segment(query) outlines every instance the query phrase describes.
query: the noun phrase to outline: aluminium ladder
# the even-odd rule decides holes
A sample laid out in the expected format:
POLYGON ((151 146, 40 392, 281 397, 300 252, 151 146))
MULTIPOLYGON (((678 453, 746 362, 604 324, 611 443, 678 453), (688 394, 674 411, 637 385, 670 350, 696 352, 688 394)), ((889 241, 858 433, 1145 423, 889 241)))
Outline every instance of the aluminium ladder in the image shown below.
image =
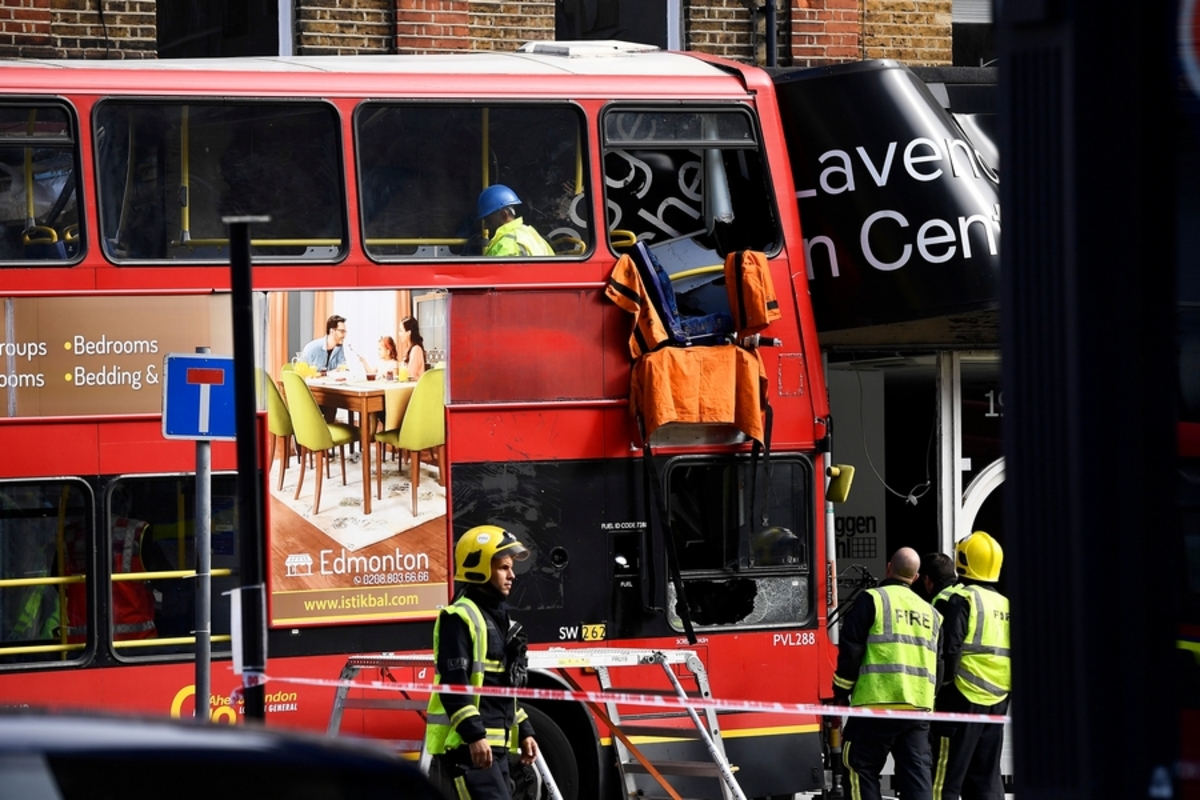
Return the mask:
MULTIPOLYGON (((705 708, 702 714, 693 709, 656 710, 649 713, 620 713, 619 702, 606 702, 603 707, 592 702, 586 705, 609 726, 626 797, 654 798, 656 786, 673 800, 681 798, 666 780, 666 774, 686 779, 718 779, 723 800, 745 800, 725 753, 714 708, 705 708), (633 740, 633 736, 661 741, 697 741, 703 744, 702 760, 650 760, 633 740), (663 724, 686 717, 690 725, 663 724)), ((587 669, 595 671, 602 691, 611 694, 657 694, 685 698, 689 696, 673 669, 681 666, 696 683, 699 697, 712 698, 705 669, 693 650, 618 648, 553 649, 528 651, 529 669, 554 672, 575 689, 581 688, 564 670, 587 669), (648 667, 659 666, 669 683, 669 689, 635 689, 614 687, 613 676, 626 667, 648 667)), ((428 700, 411 698, 406 693, 403 699, 349 698, 350 685, 362 670, 413 667, 433 669, 433 653, 383 654, 351 655, 342 669, 327 733, 337 735, 345 708, 409 711, 424 714, 428 700)), ((395 742, 400 751, 418 752, 421 770, 428 773, 430 757, 424 747, 424 740, 395 742)), ((559 794, 543 758, 539 759, 538 770, 555 800, 559 794)))

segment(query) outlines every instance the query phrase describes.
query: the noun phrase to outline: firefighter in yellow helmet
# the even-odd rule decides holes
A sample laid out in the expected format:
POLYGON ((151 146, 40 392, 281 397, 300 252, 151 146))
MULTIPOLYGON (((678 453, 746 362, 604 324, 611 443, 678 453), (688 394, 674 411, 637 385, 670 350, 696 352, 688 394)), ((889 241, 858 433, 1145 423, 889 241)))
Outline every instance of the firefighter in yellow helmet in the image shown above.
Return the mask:
MULTIPOLYGON (((858 595, 843 618, 836 671, 833 680, 834 703, 869 709, 932 710, 939 680, 941 620, 937 612, 910 587, 920 571, 920 558, 914 549, 902 546, 889 560, 885 579, 877 586, 858 595)), ((931 762, 929 722, 924 720, 869 716, 849 718, 844 730, 842 756, 851 798, 858 800, 881 800, 881 776, 889 753, 894 758, 895 770, 892 786, 901 798, 917 800, 930 797, 931 762)))
MULTIPOLYGON (((486 686, 520 686, 526 681, 525 638, 519 624, 510 620, 507 599, 515 577, 514 563, 528 557, 528 550, 508 531, 495 525, 481 525, 464 532, 455 548, 455 580, 460 584, 454 600, 438 616, 434 630, 435 684, 486 686)), ((429 699, 425 746, 433 757, 430 774, 450 797, 465 800, 511 800, 508 753, 519 754, 522 764, 533 764, 538 752, 533 729, 524 710, 515 699, 490 696, 435 693, 429 699)))
MULTIPOLYGON (((1004 553, 998 542, 986 532, 976 531, 956 543, 955 562, 960 582, 941 591, 933 605, 944 617, 943 642, 946 679, 936 699, 936 711, 1002 715, 1007 713, 1011 684, 1008 599, 997 590, 1004 553)), ((931 724, 931 739, 934 762, 933 793, 935 800, 965 798, 1003 800, 1005 793, 1000 772, 1003 726, 996 723, 938 722, 931 724)))

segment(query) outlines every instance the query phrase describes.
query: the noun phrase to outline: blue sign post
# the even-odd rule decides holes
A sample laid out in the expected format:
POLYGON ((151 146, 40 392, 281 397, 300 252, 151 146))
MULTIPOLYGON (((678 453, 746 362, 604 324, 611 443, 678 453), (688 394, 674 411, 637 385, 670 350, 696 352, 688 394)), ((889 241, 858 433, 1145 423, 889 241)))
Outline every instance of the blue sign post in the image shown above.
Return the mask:
POLYGON ((164 357, 163 414, 163 437, 169 439, 215 440, 235 441, 237 432, 235 409, 234 374, 233 357, 174 353, 164 357))
MULTIPOLYGON (((211 356, 207 346, 197 348, 197 354, 167 354, 164 359, 163 378, 163 434, 166 439, 196 439, 195 572, 195 638, 196 644, 195 677, 196 698, 207 698, 211 693, 211 439, 234 440, 237 433, 234 384, 234 362, 232 357, 211 356)), ((200 722, 209 722, 209 703, 196 702, 195 715, 200 722)))

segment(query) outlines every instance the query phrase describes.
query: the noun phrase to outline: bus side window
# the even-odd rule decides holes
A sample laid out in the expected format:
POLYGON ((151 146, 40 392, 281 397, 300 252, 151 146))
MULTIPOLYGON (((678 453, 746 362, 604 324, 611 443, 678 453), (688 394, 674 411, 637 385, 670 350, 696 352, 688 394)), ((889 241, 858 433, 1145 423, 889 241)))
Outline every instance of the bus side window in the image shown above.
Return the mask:
POLYGON ((228 261, 228 240, 223 215, 270 215, 270 222, 255 225, 253 256, 334 261, 346 248, 339 126, 336 111, 327 103, 136 103, 111 100, 100 103, 95 114, 100 218, 106 253, 114 260, 228 261))
POLYGON ((78 200, 78 162, 72 118, 67 109, 53 105, 0 105, 0 261, 62 262, 73 259, 81 252, 78 200))
MULTIPOLYGON (((195 652, 191 634, 195 629, 195 582, 191 577, 196 564, 195 535, 195 485, 192 476, 155 476, 117 479, 108 488, 109 541, 113 576, 110 599, 112 631, 110 637, 118 655, 126 658, 195 652), (121 578, 142 572, 155 573, 153 579, 121 578), (169 644, 155 644, 156 639, 176 640, 169 644), (179 637, 190 640, 179 645, 179 637)), ((211 586, 211 610, 212 650, 214 654, 229 650, 230 618, 228 597, 223 593, 234 588, 237 559, 234 523, 235 475, 212 475, 211 542, 213 576, 211 586)))
MULTIPOLYGON (((794 624, 810 617, 812 587, 810 553, 812 499, 795 490, 811 480, 811 465, 805 460, 772 455, 770 475, 761 460, 754 471, 750 460, 679 460, 667 467, 671 529, 692 621, 698 629, 794 624)), ((674 586, 669 586, 669 613, 673 627, 683 630, 674 586)))
POLYGON ((500 183, 512 189, 521 201, 517 209, 525 224, 531 225, 553 246, 555 257, 583 256, 590 248, 589 218, 584 176, 588 173, 581 111, 565 103, 548 106, 366 103, 356 112, 355 125, 364 238, 369 256, 381 260, 480 256, 486 246, 481 223, 475 216, 477 199, 483 187, 500 183))
POLYGON ((0 482, 0 669, 6 665, 66 661, 79 657, 86 646, 88 610, 91 497, 85 483, 59 480, 39 482, 0 482), (70 618, 82 622, 73 631, 68 625, 70 618))

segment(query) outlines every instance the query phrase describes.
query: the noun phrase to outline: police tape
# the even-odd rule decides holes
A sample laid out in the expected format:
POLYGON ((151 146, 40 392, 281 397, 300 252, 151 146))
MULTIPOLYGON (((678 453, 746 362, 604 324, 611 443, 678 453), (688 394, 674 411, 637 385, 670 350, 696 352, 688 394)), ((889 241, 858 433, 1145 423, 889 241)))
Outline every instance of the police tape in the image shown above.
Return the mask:
MULTIPOLYGON (((766 701, 685 697, 652 694, 560 689, 437 684, 438 694, 475 695, 534 700, 570 701, 594 704, 613 704, 670 709, 710 709, 722 711, 752 712, 827 717, 858 717, 1003 724, 1011 721, 1007 715, 996 715, 925 711, 910 709, 873 708, 766 701)), ((414 694, 431 694, 434 684, 396 682, 389 680, 358 681, 262 675, 256 682, 271 682, 342 689, 361 689, 414 694)))

